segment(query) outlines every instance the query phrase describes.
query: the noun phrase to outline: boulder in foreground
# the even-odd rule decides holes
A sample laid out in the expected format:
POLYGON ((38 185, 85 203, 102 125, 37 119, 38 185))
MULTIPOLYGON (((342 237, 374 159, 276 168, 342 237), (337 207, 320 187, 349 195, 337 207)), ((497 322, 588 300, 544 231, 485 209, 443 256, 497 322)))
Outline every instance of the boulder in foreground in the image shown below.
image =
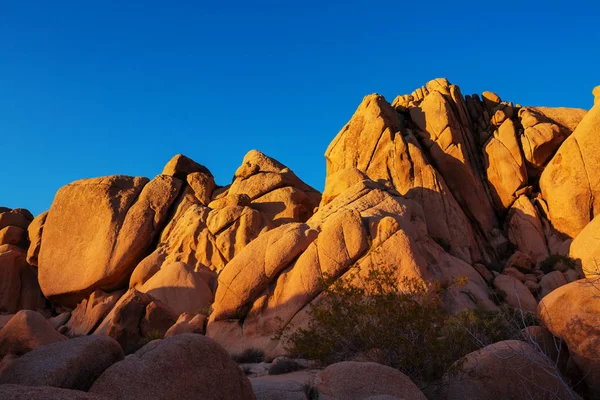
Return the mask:
POLYGON ((153 398, 181 400, 202 398, 207 399, 233 399, 246 400, 255 399, 249 380, 224 350, 210 339, 198 334, 188 333, 149 343, 137 352, 109 368, 93 385, 89 392, 100 394, 115 399, 148 399, 153 398))

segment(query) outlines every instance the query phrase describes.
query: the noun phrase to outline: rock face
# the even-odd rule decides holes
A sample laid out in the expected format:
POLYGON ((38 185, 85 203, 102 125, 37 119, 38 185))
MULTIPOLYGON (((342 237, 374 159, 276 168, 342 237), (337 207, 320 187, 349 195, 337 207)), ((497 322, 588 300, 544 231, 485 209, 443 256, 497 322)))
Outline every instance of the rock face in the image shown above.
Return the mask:
POLYGON ((337 399, 360 400, 377 396, 390 396, 390 398, 425 400, 425 396, 409 378, 396 369, 372 362, 357 362, 347 361, 331 365, 318 374, 315 380, 320 399, 337 399))
POLYGON ((580 109, 539 107, 525 107, 519 110, 519 118, 523 127, 523 132, 520 138, 523 151, 526 160, 534 167, 538 169, 544 167, 562 143, 575 129, 587 111, 580 109))
POLYGON ((593 278, 600 276, 600 218, 594 218, 577 236, 573 241, 570 247, 569 255, 578 263, 586 277, 593 278))
POLYGON ((328 182, 324 192, 337 191, 331 187, 337 184, 335 175, 341 171, 350 168, 357 169, 373 180, 388 180, 400 194, 419 203, 423 208, 427 217, 427 228, 434 239, 447 245, 450 253, 468 262, 472 260, 481 258, 470 223, 451 192, 442 176, 431 164, 424 155, 420 144, 411 130, 402 129, 402 123, 398 114, 381 95, 370 95, 365 98, 351 119, 331 143, 326 152, 328 182))
POLYGON ((43 294, 53 302, 72 306, 98 289, 111 290, 125 285, 134 267, 146 254, 150 246, 166 220, 170 206, 175 199, 181 186, 181 180, 161 174, 151 181, 138 177, 114 176, 77 181, 62 188, 58 191, 44 224, 42 244, 39 255, 39 279, 43 294))
POLYGON ((508 239, 515 247, 523 253, 528 255, 538 263, 546 259, 549 255, 543 228, 538 212, 528 197, 521 195, 517 199, 512 205, 506 218, 506 228, 508 232, 508 239))
POLYGON ((578 398, 561 381, 552 367, 553 363, 543 355, 537 352, 534 347, 527 343, 515 340, 509 340, 496 343, 469 354, 465 356, 458 372, 454 375, 445 377, 446 385, 442 386, 442 397, 449 400, 460 399, 520 399, 543 398, 567 399, 578 398))
POLYGON ((15 245, 5 244, 0 246, 0 312, 5 313, 14 313, 20 309, 40 310, 45 308, 46 303, 38 284, 37 273, 36 269, 29 265, 26 261, 27 251, 15 245))
POLYGON ((186 400, 199 398, 251 400, 255 398, 250 382, 225 351, 209 339, 201 335, 188 333, 150 343, 131 356, 107 369, 94 384, 89 392, 115 399, 144 399, 153 398, 186 400))
POLYGON ((70 318, 67 323, 66 326, 70 335, 74 336, 87 335, 93 332, 101 321, 105 320, 104 319, 113 308, 118 300, 124 292, 120 291, 111 293, 107 293, 97 290, 91 294, 89 298, 82 301, 73 311, 70 318))
POLYGON ((37 348, 67 339, 57 332, 47 320, 40 314, 34 311, 24 310, 16 313, 0 331, 0 360, 6 355, 11 354, 19 356, 37 348))
POLYGON ((597 277, 593 279, 584 279, 564 285, 545 296, 538 306, 538 314, 542 321, 553 334, 566 342, 571 358, 576 365, 593 395, 600 396, 600 299, 598 295, 600 283, 597 277))
POLYGON ((600 211, 600 177, 593 173, 600 167, 600 158, 599 154, 600 142, 600 106, 596 103, 589 112, 583 118, 571 135, 563 143, 542 173, 539 184, 549 212, 548 217, 557 231, 571 238, 575 238, 581 231, 600 211))
POLYGON ((221 274, 206 334, 233 353, 240 353, 247 348, 257 347, 266 351, 268 357, 282 355, 280 343, 272 339, 278 328, 289 324, 300 326, 306 318, 305 311, 321 292, 319 277, 325 274, 333 278, 342 276, 356 264, 364 271, 381 263, 398 266, 398 278, 407 277, 426 282, 438 281, 449 284, 455 276, 469 277, 467 285, 446 298, 446 305, 451 311, 478 306, 494 308, 488 297, 487 284, 471 266, 447 253, 428 236, 423 212, 419 205, 390 192, 384 187, 371 181, 364 181, 356 184, 322 208, 304 224, 287 224, 262 235, 241 251, 226 267, 221 274))
POLYGON ((48 212, 46 211, 35 218, 31 223, 28 228, 28 236, 30 243, 27 254, 27 261, 30 265, 34 266, 38 266, 38 259, 39 253, 41 246, 41 240, 43 229, 47 216, 48 212))
POLYGON ((95 335, 105 335, 115 339, 123 348, 126 354, 132 353, 157 336, 162 337, 177 320, 177 314, 171 309, 149 295, 138 291, 135 289, 131 289, 123 295, 94 332, 95 335))
POLYGON ((61 388, 81 390, 85 391, 89 389, 94 381, 111 365, 118 361, 123 359, 123 353, 118 343, 111 338, 95 336, 87 336, 61 341, 38 348, 9 363, 0 373, 0 386, 7 384, 15 384, 31 386, 49 386, 61 388))

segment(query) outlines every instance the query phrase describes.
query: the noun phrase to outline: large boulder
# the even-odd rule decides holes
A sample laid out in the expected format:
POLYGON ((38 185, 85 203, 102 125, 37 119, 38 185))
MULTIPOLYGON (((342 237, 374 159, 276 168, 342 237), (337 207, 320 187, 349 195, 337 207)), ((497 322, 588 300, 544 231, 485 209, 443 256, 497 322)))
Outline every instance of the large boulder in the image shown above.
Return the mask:
POLYGON ((21 248, 27 248, 27 230, 19 227, 10 225, 0 230, 0 245, 8 244, 17 246, 21 248))
POLYGON ((475 399, 482 400, 502 399, 523 400, 534 398, 547 399, 572 399, 577 397, 562 380, 552 361, 528 343, 516 340, 507 340, 490 345, 467 355, 456 364, 456 370, 451 374, 445 376, 445 384, 441 386, 439 397, 449 400, 475 399))
POLYGON ((600 211, 600 175, 594 173, 600 166, 600 104, 596 103, 583 118, 571 135, 565 140, 551 160, 544 169, 539 182, 542 195, 547 204, 548 210, 548 217, 557 231, 571 238, 575 238, 583 229, 600 211))
POLYGON ((374 396, 391 396, 402 399, 426 400, 425 396, 409 378, 401 372, 393 368, 372 362, 360 362, 346 361, 330 365, 317 375, 315 379, 315 385, 319 395, 319 399, 328 400, 340 399, 355 400, 361 400, 370 398, 374 396))
POLYGON ((150 343, 132 355, 108 369, 96 381, 90 390, 91 393, 101 394, 113 399, 144 399, 155 398, 180 400, 201 398, 212 399, 255 399, 250 382, 239 367, 234 363, 226 352, 211 340, 201 335, 188 333, 150 343))
POLYGON ((22 385, 7 384, 3 385, 0 385, 0 398, 16 400, 108 400, 106 397, 99 395, 76 390, 64 389, 45 386, 30 386, 22 385))
POLYGON ((107 177, 80 180, 63 187, 59 190, 48 213, 43 231, 43 239, 38 259, 40 285, 46 297, 53 302, 73 307, 97 289, 108 291, 125 286, 133 269, 146 254, 165 222, 171 205, 178 194, 182 183, 179 179, 161 174, 151 181, 146 178, 115 175, 107 177))
POLYGON ((0 331, 0 360, 6 355, 11 354, 19 356, 40 347, 64 340, 67 338, 57 332, 44 316, 34 311, 24 310, 16 313, 0 331))
POLYGON ((575 260, 581 268, 586 277, 591 278, 598 277, 600 274, 600 217, 595 217, 575 238, 571 244, 569 250, 569 256, 575 260))
POLYGON ((593 279, 584 279, 561 286, 545 296, 538 306, 538 314, 545 325, 554 335, 564 340, 568 347, 571 358, 577 366, 589 388, 596 397, 600 397, 600 298, 598 294, 600 290, 600 281, 597 277, 593 279))
POLYGON ((535 298, 527 287, 523 283, 511 276, 502 274, 496 277, 493 282, 493 286, 506 294, 505 300, 507 304, 514 308, 535 314, 538 304, 535 298))
POLYGON ((116 304, 94 331, 94 335, 105 335, 114 338, 123 348, 126 354, 136 351, 149 341, 157 337, 162 337, 177 320, 177 314, 171 309, 148 294, 140 292, 135 289, 130 289, 120 298, 116 304))
POLYGON ((112 364, 123 359, 123 353, 119 344, 111 338, 98 336, 85 336, 77 338, 61 341, 41 347, 9 362, 7 366, 0 372, 0 387, 4 384, 15 384, 33 386, 48 386, 87 391, 94 381, 112 364))

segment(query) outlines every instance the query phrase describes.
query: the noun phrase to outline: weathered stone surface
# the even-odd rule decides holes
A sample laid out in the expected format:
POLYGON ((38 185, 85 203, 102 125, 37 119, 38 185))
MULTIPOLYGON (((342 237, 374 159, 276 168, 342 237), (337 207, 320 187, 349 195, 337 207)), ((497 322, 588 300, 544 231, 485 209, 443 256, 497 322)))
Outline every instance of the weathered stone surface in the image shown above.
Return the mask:
POLYGON ((502 212, 509 208, 518 196, 517 193, 519 189, 527 185, 528 178, 525 164, 517 138, 517 131, 514 122, 507 118, 484 146, 484 167, 486 170, 493 200, 497 209, 502 212))
POLYGON ((25 250, 13 245, 0 245, 0 312, 9 313, 14 313, 19 310, 25 309, 36 310, 41 310, 45 308, 46 303, 37 281, 37 271, 26 262, 26 255, 25 250))
POLYGON ((108 400, 106 397, 82 391, 57 388, 46 386, 33 386, 6 384, 4 385, 0 385, 0 398, 16 400, 108 400))
POLYGON ((527 196, 519 196, 510 209, 506 218, 506 229, 508 233, 508 239, 519 251, 530 256, 537 264, 547 258, 549 254, 542 224, 538 212, 527 196))
POLYGON ((539 283, 541 288, 540 294, 540 298, 543 298, 554 290, 562 286, 568 284, 562 272, 558 271, 553 271, 543 276, 539 283))
POLYGON ((505 275, 498 275, 493 282, 493 286, 497 289, 501 290, 506 294, 505 301, 512 307, 523 310, 528 312, 535 313, 537 308, 537 301, 530 291, 523 283, 511 276, 505 275))
POLYGON ((428 151, 435 165, 442 175, 463 210, 475 221, 484 232, 491 232, 499 226, 489 197, 483 184, 483 174, 477 162, 475 147, 468 123, 464 101, 457 86, 444 84, 429 93, 417 106, 410 109, 411 120, 418 126, 417 134, 424 146, 428 151))
POLYGON ((146 255, 149 248, 165 221, 170 207, 179 192, 181 180, 160 174, 150 182, 145 178, 118 176, 81 180, 70 184, 59 190, 49 211, 44 227, 42 244, 39 256, 39 278, 42 291, 52 302, 73 306, 96 290, 112 290, 125 285, 137 263, 146 255))
POLYGON ((22 213, 18 212, 18 209, 0 213, 0 230, 1 230, 9 226, 15 226, 25 230, 27 229, 31 221, 27 216, 22 213))
POLYGON ((531 272, 535 265, 535 264, 532 258, 525 254, 519 251, 515 251, 507 261, 504 268, 515 268, 525 273, 531 272))
POLYGON ((308 225, 299 223, 291 223, 272 230, 261 236, 244 249, 242 253, 228 264, 219 276, 219 283, 215 298, 211 320, 231 319, 244 316, 255 297, 264 290, 270 281, 290 262, 299 254, 304 251, 317 236, 317 232, 311 229, 308 225))
POLYGON ((207 282, 213 275, 210 270, 204 271, 196 271, 190 266, 181 262, 177 262, 171 264, 165 265, 154 275, 139 288, 140 291, 146 293, 159 300, 168 306, 178 315, 186 312, 191 313, 206 309, 212 304, 214 297, 210 287, 207 282))
POLYGON ((351 119, 330 144, 325 154, 327 162, 327 177, 331 176, 348 168, 354 168, 364 173, 371 179, 377 181, 382 180, 389 181, 400 194, 419 203, 425 212, 428 230, 432 238, 446 246, 451 254, 468 262, 482 258, 471 225, 441 175, 429 162, 425 156, 417 139, 409 129, 404 129, 398 115, 381 95, 367 95, 351 119))
MULTIPOLYGON (((253 200, 275 189, 287 186, 292 186, 304 191, 309 195, 320 201, 320 194, 312 188, 303 182, 288 168, 284 165, 260 152, 255 150, 251 150, 245 156, 241 165, 235 173, 233 182, 228 191, 228 195, 235 194, 246 194, 253 200)), ((319 204, 317 200, 315 207, 319 204)))
POLYGON ((569 256, 575 260, 581 268, 586 277, 591 278, 597 277, 600 273, 600 217, 595 217, 575 238, 571 244, 569 250, 569 256))
POLYGON ((104 319, 113 308, 119 299, 124 294, 124 290, 110 293, 106 293, 97 289, 86 299, 79 303, 73 311, 69 320, 66 325, 68 329, 69 334, 74 336, 87 335, 93 332, 96 328, 104 319))
POLYGON ((13 354, 19 356, 37 348, 54 343, 59 341, 66 340, 66 337, 58 333, 46 319, 45 317, 34 311, 25 310, 17 312, 0 331, 0 360, 7 354, 13 354))
POLYGON ((382 395, 394 396, 403 399, 426 400, 425 396, 409 378, 398 370, 380 364, 369 362, 358 362, 346 361, 330 365, 318 374, 315 380, 315 385, 319 393, 319 399, 337 399, 360 400, 365 399, 371 396, 382 395))
POLYGON ((575 129, 587 112, 586 110, 570 108, 528 107, 524 107, 519 110, 519 118, 524 130, 520 138, 521 144, 526 160, 535 168, 541 168, 548 162, 562 143, 575 129))
MULTIPOLYGON (((144 345, 149 340, 145 336, 148 332, 143 332, 142 328, 147 320, 147 309, 150 304, 156 300, 148 294, 139 292, 135 289, 131 289, 122 296, 114 307, 94 332, 95 335, 105 335, 114 338, 122 347, 126 354, 132 353, 144 345)), ((165 306, 156 310, 166 315, 158 319, 171 319, 171 325, 175 323, 177 317, 176 313, 165 306)), ((170 327, 162 325, 162 331, 153 332, 162 337, 170 327)))
POLYGON ((196 399, 200 396, 209 399, 233 399, 248 400, 255 399, 250 382, 244 375, 241 369, 234 363, 226 352, 211 340, 201 335, 188 333, 150 343, 131 356, 107 369, 93 385, 89 392, 100 394, 115 399, 145 399, 154 398, 183 400, 188 399, 196 399))
POLYGON ((208 205, 211 201, 212 194, 215 188, 216 188, 216 184, 212 175, 208 173, 194 172, 187 175, 187 182, 193 191, 196 199, 203 205, 208 205))
POLYGON ((468 399, 512 399, 517 400, 521 399, 542 398, 569 399, 578 398, 560 380, 553 372, 553 363, 546 357, 538 352, 530 344, 516 340, 509 340, 496 343, 471 353, 464 357, 459 371, 455 376, 445 376, 446 385, 442 385, 440 398, 451 400, 468 399))
POLYGON ((4 384, 15 384, 33 386, 48 386, 87 391, 96 379, 111 365, 118 361, 123 359, 123 353, 119 344, 110 338, 97 336, 85 336, 77 338, 61 341, 38 348, 10 362, 2 371, 0 375, 0 387, 4 384))
POLYGON ((179 317, 174 325, 166 332, 164 336, 165 338, 185 333, 195 333, 204 334, 207 321, 207 317, 202 314, 198 314, 183 313, 179 317))
POLYGON ((548 216, 554 228, 559 232, 571 238, 576 237, 581 231, 600 211, 600 175, 593 172, 600 168, 600 105, 595 104, 578 125, 571 135, 565 140, 544 170, 539 181, 542 195, 548 206, 548 216))
POLYGON ((15 226, 10 225, 0 230, 0 245, 6 245, 4 244, 19 246, 17 247, 26 248, 27 246, 27 231, 22 228, 15 226))
POLYGON ((304 191, 292 186, 285 186, 271 191, 257 198, 252 201, 252 207, 267 216, 274 226, 279 226, 286 223, 293 222, 304 222, 309 219, 318 204, 315 203, 317 196, 314 194, 310 195, 304 191))
POLYGON ((39 253, 41 246, 41 242, 43 230, 44 225, 47 217, 48 211, 46 211, 34 218, 28 228, 28 236, 30 243, 27 253, 27 261, 30 265, 34 266, 38 266, 38 259, 39 253))
POLYGON ((195 173, 201 173, 212 177, 212 175, 208 169, 182 154, 177 154, 168 161, 163 170, 162 175, 165 175, 175 177, 183 181, 186 181, 186 177, 190 174, 195 173))
POLYGON ((598 294, 600 287, 600 280, 596 279, 583 279, 558 288, 543 298, 538 307, 538 314, 545 326, 556 336, 564 340, 569 348, 569 354, 581 373, 585 382, 595 396, 600 396, 600 298, 598 294))
POLYGON ((319 206, 323 206, 329 203, 347 189, 355 184, 364 180, 369 179, 368 176, 357 168, 353 167, 339 170, 331 174, 326 176, 325 188, 322 195, 322 200, 319 206))
POLYGON ((426 283, 436 281, 450 285, 455 276, 467 276, 469 283, 446 297, 446 305, 449 310, 458 310, 475 306, 494 307, 488 296, 487 284, 471 266, 447 253, 428 236, 423 213, 416 203, 393 194, 382 186, 371 181, 364 181, 356 184, 324 206, 307 222, 307 226, 288 224, 262 235, 243 250, 226 266, 221 275, 212 314, 207 329, 207 335, 214 339, 232 353, 239 353, 247 348, 258 347, 265 351, 268 358, 285 354, 280 342, 272 339, 278 328, 285 326, 298 327, 307 322, 306 310, 313 301, 318 301, 322 288, 318 278, 325 273, 333 278, 343 276, 356 262, 363 272, 382 264, 398 266, 397 277, 400 283, 403 277, 413 278, 426 283), (296 239, 284 243, 302 232, 307 232, 308 226, 313 228, 310 237, 306 234, 301 247, 296 239), (266 268, 269 259, 279 253, 273 268, 266 268), (278 237, 277 248, 267 243, 278 237), (236 286, 235 292, 229 293, 227 288, 236 286), (263 273, 267 269, 274 270, 273 274, 263 273), (225 283, 224 277, 233 283, 225 283))

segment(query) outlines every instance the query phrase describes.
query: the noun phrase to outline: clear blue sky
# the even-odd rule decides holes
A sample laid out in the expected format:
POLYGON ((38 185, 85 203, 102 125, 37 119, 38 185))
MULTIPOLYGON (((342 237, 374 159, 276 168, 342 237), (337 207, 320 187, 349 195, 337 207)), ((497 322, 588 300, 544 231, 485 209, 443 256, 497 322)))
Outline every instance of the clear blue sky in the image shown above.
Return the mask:
POLYGON ((464 94, 489 90, 497 92, 503 99, 523 104, 590 108, 593 102, 591 89, 600 83, 600 5, 595 1, 481 2, 417 1, 188 1, 5 1, 0 2, 0 206, 29 208, 35 215, 49 208, 57 188, 76 179, 114 174, 156 176, 171 156, 181 152, 210 168, 219 184, 227 184, 247 151, 255 148, 285 163, 308 183, 322 190, 325 173, 324 151, 367 93, 379 92, 390 100, 440 76, 460 85, 464 94))

